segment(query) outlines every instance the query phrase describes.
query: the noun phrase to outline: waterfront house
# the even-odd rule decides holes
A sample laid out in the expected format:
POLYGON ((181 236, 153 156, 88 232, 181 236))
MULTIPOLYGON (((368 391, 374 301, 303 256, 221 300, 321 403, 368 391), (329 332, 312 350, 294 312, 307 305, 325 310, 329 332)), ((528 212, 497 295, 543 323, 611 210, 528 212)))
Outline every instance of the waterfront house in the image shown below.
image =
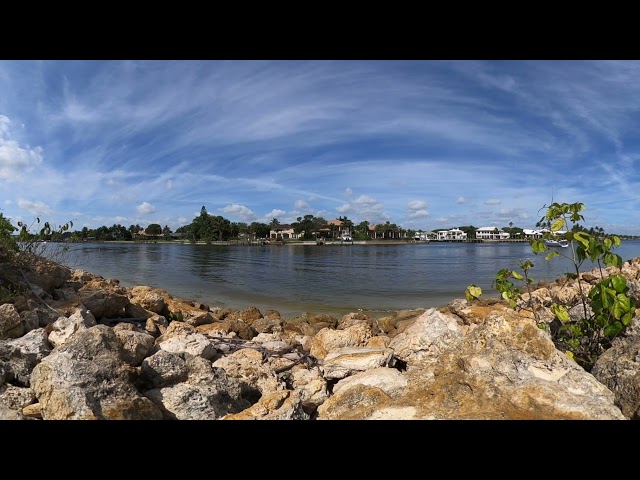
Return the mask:
POLYGON ((270 238, 276 240, 297 239, 305 233, 303 231, 299 234, 294 232, 294 230, 292 226, 288 224, 284 224, 273 227, 270 231, 270 238))
MULTIPOLYGON (((536 230, 530 229, 523 229, 525 239, 538 239, 542 238, 544 234, 551 233, 553 232, 550 229, 546 228, 536 230)), ((567 232, 563 230, 557 231, 553 233, 556 235, 563 235, 567 232)))
POLYGON ((347 237, 351 237, 351 231, 349 227, 345 226, 343 221, 336 219, 327 222, 324 227, 318 230, 318 236, 325 238, 334 238, 332 239, 347 237))
POLYGON ((544 232, 544 230, 524 229, 523 230, 523 234, 525 239, 535 239, 542 238, 542 236, 544 232))
POLYGON ((467 238, 467 233, 457 228, 447 230, 442 230, 437 232, 437 241, 465 241, 467 238))
POLYGON ((506 240, 510 238, 510 234, 496 227, 483 227, 476 229, 475 234, 476 239, 497 240, 506 240))

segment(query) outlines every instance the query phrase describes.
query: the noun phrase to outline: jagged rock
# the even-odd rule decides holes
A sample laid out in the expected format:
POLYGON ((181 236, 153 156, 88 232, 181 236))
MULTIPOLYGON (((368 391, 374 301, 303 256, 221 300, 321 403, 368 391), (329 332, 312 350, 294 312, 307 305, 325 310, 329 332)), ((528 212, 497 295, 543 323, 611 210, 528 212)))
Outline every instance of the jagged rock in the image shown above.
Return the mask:
POLYGON ((239 320, 251 327, 254 321, 262 317, 260 310, 255 307, 249 307, 244 309, 228 313, 225 317, 225 321, 231 322, 235 320, 239 320))
POLYGON ((160 350, 144 359, 141 365, 141 371, 140 376, 142 381, 151 386, 147 389, 159 389, 186 381, 188 377, 188 371, 183 355, 169 352, 164 350, 160 350))
POLYGON ((187 353, 194 356, 200 356, 207 359, 211 359, 216 356, 217 351, 212 341, 205 335, 198 333, 194 327, 183 322, 175 321, 171 322, 165 333, 156 339, 156 345, 161 349, 171 353, 187 353))
POLYGON ((55 349, 35 367, 31 375, 31 385, 39 401, 42 417, 46 420, 102 419, 147 420, 163 418, 162 413, 158 407, 147 398, 139 394, 131 382, 132 372, 122 358, 123 349, 112 328, 104 325, 97 325, 74 334, 63 346, 55 349))
POLYGON ((297 392, 289 391, 276 391, 267 394, 260 398, 259 402, 239 413, 226 415, 222 420, 307 420, 311 417, 305 411, 303 407, 301 398, 297 392))
POLYGON ((0 305, 0 339, 7 338, 16 338, 22 336, 24 333, 25 328, 18 312, 13 304, 7 303, 0 305))
POLYGON ((330 351, 337 348, 348 347, 363 346, 373 335, 370 324, 364 323, 357 323, 343 330, 336 330, 328 328, 324 328, 316 334, 311 343, 310 348, 311 355, 319 359, 324 359, 330 351))
POLYGON ((51 352, 52 347, 48 340, 48 335, 45 329, 40 328, 31 331, 22 337, 15 339, 5 341, 0 344, 0 360, 4 362, 4 377, 17 386, 29 387, 30 382, 30 376, 33 368, 51 352))
POLYGON ((126 323, 118 323, 113 329, 118 339, 121 343, 123 347, 123 360, 133 366, 139 366, 142 362, 149 354, 155 346, 155 338, 145 331, 142 331, 132 324, 126 323))
MULTIPOLYGON (((611 347, 600 356, 592 369, 591 374, 599 381, 608 387, 614 394, 618 405, 625 416, 633 420, 640 420, 640 336, 633 334, 633 329, 628 336, 615 339, 611 347)), ((640 325, 640 321, 637 316, 634 321, 636 330, 640 325)))
POLYGON ((79 290, 79 298, 81 302, 93 315, 96 319, 105 318, 109 318, 124 317, 125 308, 130 302, 129 298, 118 290, 111 288, 107 289, 103 286, 96 288, 89 288, 85 287, 79 290))
POLYGON ((142 286, 135 286, 129 289, 130 299, 131 303, 139 305, 144 309, 157 314, 162 315, 166 307, 164 297, 157 291, 150 287, 142 286))
POLYGON ((237 379, 229 377, 223 369, 213 367, 209 361, 199 357, 189 357, 185 363, 187 377, 186 381, 169 386, 147 391, 145 395, 157 404, 162 411, 165 419, 190 420, 216 420, 229 414, 237 413, 249 407, 251 403, 241 397, 241 388, 237 379))
POLYGON ((394 365, 393 350, 388 348, 345 347, 334 349, 325 356, 322 368, 324 378, 331 380, 344 378, 355 373, 377 368, 380 367, 389 367, 394 365))
POLYGON ((83 307, 79 307, 70 317, 60 317, 48 327, 50 332, 48 338, 49 341, 54 347, 63 345, 77 332, 91 327, 96 325, 96 320, 91 312, 83 307))
POLYGON ((19 387, 12 385, 5 385, 0 388, 0 404, 2 404, 9 408, 20 411, 25 407, 33 403, 36 399, 35 393, 31 388, 25 387, 19 387))

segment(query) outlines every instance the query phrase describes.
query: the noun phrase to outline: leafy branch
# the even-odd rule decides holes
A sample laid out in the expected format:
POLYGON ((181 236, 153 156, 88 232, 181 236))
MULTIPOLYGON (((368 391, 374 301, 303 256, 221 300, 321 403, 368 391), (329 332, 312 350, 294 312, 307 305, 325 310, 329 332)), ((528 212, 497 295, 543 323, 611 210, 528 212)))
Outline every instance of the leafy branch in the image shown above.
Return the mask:
MULTIPOLYGON (((567 278, 576 280, 578 287, 578 300, 582 314, 572 317, 569 312, 575 305, 552 304, 550 308, 556 327, 551 329, 552 338, 556 346, 589 372, 598 358, 610 346, 614 338, 624 332, 635 315, 635 306, 628 294, 629 288, 626 278, 620 273, 604 277, 603 265, 621 270, 622 258, 611 250, 620 246, 622 240, 617 236, 606 236, 602 230, 599 235, 593 235, 576 227, 584 218, 581 212, 586 208, 580 201, 571 204, 554 202, 548 206, 539 224, 548 225, 550 230, 539 238, 530 240, 532 251, 536 255, 544 253, 546 262, 560 256, 570 259, 574 271, 566 273, 567 278), (598 266, 601 279, 586 292, 580 277, 581 269, 587 259, 598 266), (545 241, 560 236, 569 242, 569 255, 548 247, 545 241)), ((510 307, 516 310, 530 308, 540 328, 548 328, 547 323, 541 322, 534 307, 529 272, 535 266, 527 259, 518 264, 524 274, 506 269, 498 271, 493 285, 510 307), (521 290, 511 280, 523 281, 529 295, 527 301, 523 302, 521 290)), ((482 294, 481 288, 471 284, 464 293, 468 301, 479 299, 482 294)))

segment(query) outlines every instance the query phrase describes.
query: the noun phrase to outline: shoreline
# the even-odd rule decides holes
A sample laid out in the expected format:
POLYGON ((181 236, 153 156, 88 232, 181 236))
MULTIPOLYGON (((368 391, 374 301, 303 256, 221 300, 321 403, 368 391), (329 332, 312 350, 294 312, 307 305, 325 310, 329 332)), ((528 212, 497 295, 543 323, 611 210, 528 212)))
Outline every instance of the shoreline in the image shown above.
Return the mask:
POLYGON ((501 244, 528 243, 528 240, 517 240, 513 239, 501 240, 474 239, 472 240, 439 240, 422 241, 408 240, 356 240, 350 241, 332 240, 326 241, 322 244, 318 244, 315 240, 303 241, 279 241, 273 240, 268 243, 257 242, 249 243, 245 241, 236 240, 214 241, 206 242, 200 241, 194 242, 183 240, 119 240, 72 242, 58 241, 49 241, 50 243, 69 244, 154 244, 199 245, 230 246, 332 246, 340 245, 344 246, 357 245, 374 246, 397 245, 426 245, 431 243, 438 244, 476 244, 480 243, 493 244, 503 243, 501 244))

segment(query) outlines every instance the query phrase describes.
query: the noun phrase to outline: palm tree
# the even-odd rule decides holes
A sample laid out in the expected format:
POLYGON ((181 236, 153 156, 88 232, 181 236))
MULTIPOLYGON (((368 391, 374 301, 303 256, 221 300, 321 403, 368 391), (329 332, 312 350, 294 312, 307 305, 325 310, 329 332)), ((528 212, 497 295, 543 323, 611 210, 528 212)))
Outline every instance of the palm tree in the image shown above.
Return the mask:
POLYGON ((278 236, 278 232, 282 230, 281 228, 278 228, 280 224, 280 222, 275 218, 273 218, 270 223, 270 230, 272 230, 276 231, 276 239, 278 236))
POLYGON ((365 221, 360 222, 356 228, 356 230, 360 233, 368 236, 369 230, 369 222, 365 220, 365 221))

